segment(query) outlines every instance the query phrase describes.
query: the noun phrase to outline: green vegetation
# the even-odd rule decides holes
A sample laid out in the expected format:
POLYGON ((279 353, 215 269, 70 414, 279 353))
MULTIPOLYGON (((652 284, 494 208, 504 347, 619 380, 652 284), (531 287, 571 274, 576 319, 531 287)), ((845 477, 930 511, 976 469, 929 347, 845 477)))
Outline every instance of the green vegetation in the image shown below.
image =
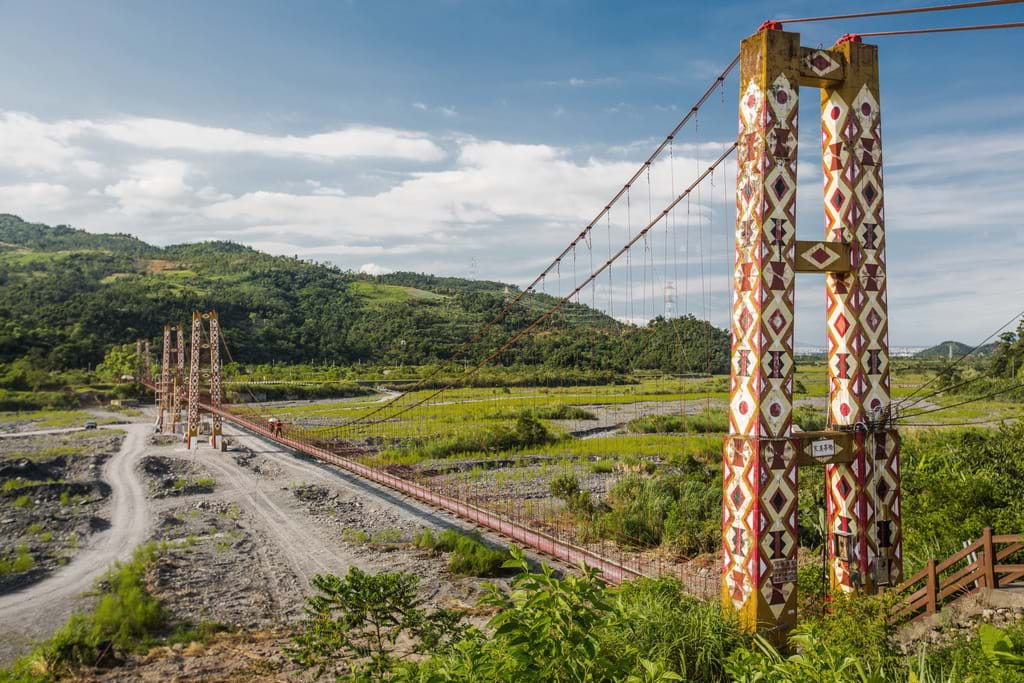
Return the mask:
POLYGON ((147 567, 154 561, 159 550, 155 543, 137 548, 130 562, 116 564, 100 582, 101 590, 99 601, 91 612, 78 612, 46 642, 36 647, 33 652, 17 661, 8 672, 0 673, 0 680, 19 681, 55 680, 81 666, 91 666, 104 657, 112 654, 112 649, 133 650, 157 636, 167 626, 167 617, 162 607, 145 589, 144 577, 147 567))
POLYGON ((6 576, 19 573, 27 572, 35 567, 35 560, 26 544, 19 544, 15 550, 15 556, 8 558, 0 558, 0 576, 6 576))
POLYGON ((631 432, 648 434, 653 433, 724 433, 728 431, 728 416, 724 410, 702 411, 694 415, 675 415, 665 414, 645 416, 630 421, 628 428, 631 432))
POLYGON ((1018 422, 992 430, 932 430, 915 433, 904 438, 901 458, 904 517, 904 551, 907 575, 918 569, 930 558, 942 558, 960 549, 964 541, 978 538, 985 526, 1009 532, 1024 529, 1024 498, 1020 493, 1020 484, 1024 479, 1024 463, 1020 455, 1024 447, 1024 423, 1018 422))
POLYGON ((450 553, 448 560, 448 568, 454 573, 466 576, 491 576, 497 573, 509 556, 508 551, 495 549, 484 544, 478 536, 470 536, 451 530, 445 530, 436 536, 429 530, 424 530, 415 536, 414 545, 420 548, 438 552, 450 553))
POLYGON ((582 681, 625 683, 684 681, 696 683, 883 683, 1009 683, 1019 681, 1024 673, 1024 624, 1002 630, 983 625, 977 637, 961 638, 945 646, 927 646, 907 656, 894 648, 886 600, 837 598, 829 615, 806 620, 794 633, 784 653, 761 638, 751 639, 713 603, 693 599, 673 579, 631 581, 616 588, 608 587, 594 570, 584 569, 581 576, 558 577, 546 564, 533 573, 522 553, 515 548, 506 566, 519 571, 508 594, 492 584, 479 605, 493 614, 484 630, 464 625, 458 612, 427 612, 416 594, 417 578, 403 573, 365 574, 353 568, 347 577, 320 576, 313 582, 318 594, 308 598, 307 617, 287 654, 308 668, 333 673, 338 680, 434 683, 576 683, 582 681))
MULTIPOLYGON (((338 364, 373 363, 420 365, 447 360, 504 307, 507 287, 503 283, 403 273, 374 277, 287 257, 274 257, 231 242, 212 242, 157 248, 125 235, 97 235, 69 228, 27 223, 12 215, 0 215, 0 313, 0 385, 0 390, 17 392, 9 405, 16 409, 18 401, 41 403, 27 393, 54 379, 33 374, 87 367, 105 361, 101 371, 107 378, 126 373, 126 353, 103 360, 108 349, 144 337, 156 342, 164 323, 187 320, 194 309, 218 309, 226 338, 236 360, 243 363, 300 363, 327 358, 338 364)), ((566 369, 584 365, 608 373, 654 368, 677 373, 721 371, 727 367, 728 334, 692 317, 668 321, 657 319, 640 328, 628 327, 586 306, 572 302, 506 354, 501 364, 566 369)), ((557 299, 544 293, 528 293, 493 330, 467 349, 467 358, 478 358, 511 332, 522 330, 557 299)), ((90 382, 82 376, 77 383, 62 379, 44 405, 74 407, 78 398, 61 389, 90 382)))
MULTIPOLYGON (((445 439, 433 439, 424 443, 408 446, 404 448, 412 457, 429 459, 444 458, 471 453, 492 453, 552 443, 556 438, 538 419, 529 414, 522 414, 515 422, 513 426, 497 425, 481 431, 457 433, 445 439)), ((384 453, 383 457, 388 457, 389 453, 384 453)), ((401 456, 401 452, 392 454, 401 456)))
POLYGON ((316 594, 307 598, 306 614, 300 633, 286 651, 290 657, 307 668, 316 670, 318 677, 326 672, 335 673, 338 678, 356 681, 386 680, 400 655, 435 651, 447 646, 464 632, 457 613, 445 610, 430 611, 424 608, 424 600, 417 597, 419 578, 407 573, 383 573, 371 576, 353 566, 345 577, 317 575, 311 580, 316 594), (400 640, 409 643, 407 650, 398 650, 400 640))

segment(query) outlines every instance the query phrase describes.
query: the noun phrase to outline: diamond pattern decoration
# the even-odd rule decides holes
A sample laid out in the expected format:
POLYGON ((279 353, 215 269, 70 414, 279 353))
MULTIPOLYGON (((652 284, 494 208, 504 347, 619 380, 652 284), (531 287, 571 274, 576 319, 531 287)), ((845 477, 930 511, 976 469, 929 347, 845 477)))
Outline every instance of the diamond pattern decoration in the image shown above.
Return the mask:
POLYGON ((822 50, 818 50, 808 54, 803 60, 803 66, 810 71, 819 77, 823 77, 838 70, 841 65, 826 51, 822 50))

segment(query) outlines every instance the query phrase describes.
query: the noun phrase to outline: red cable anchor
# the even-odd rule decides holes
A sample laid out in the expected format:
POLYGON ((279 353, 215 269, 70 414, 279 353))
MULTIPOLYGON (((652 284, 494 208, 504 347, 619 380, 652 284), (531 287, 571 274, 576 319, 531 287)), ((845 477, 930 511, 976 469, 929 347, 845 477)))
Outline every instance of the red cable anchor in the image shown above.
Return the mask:
POLYGON ((759 28, 757 32, 768 30, 783 31, 783 22, 776 20, 765 20, 759 28))
POLYGON ((836 45, 839 45, 850 42, 853 43, 862 43, 862 38, 860 34, 850 33, 842 35, 836 43, 836 45))

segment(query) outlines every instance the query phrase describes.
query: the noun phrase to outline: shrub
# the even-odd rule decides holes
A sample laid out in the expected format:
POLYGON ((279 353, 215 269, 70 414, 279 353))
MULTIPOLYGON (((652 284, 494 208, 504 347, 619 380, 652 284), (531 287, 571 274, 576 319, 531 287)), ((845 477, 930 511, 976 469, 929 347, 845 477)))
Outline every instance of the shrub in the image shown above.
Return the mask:
POLYGON ((355 680, 383 680, 394 667, 396 646, 400 638, 411 640, 413 653, 439 651, 464 633, 459 614, 448 610, 427 611, 423 608, 425 601, 417 596, 419 578, 405 572, 386 572, 371 576, 353 567, 345 577, 318 574, 312 581, 316 594, 306 598, 306 616, 300 627, 300 632, 285 651, 292 659, 308 669, 317 669, 317 678, 329 670, 340 678, 347 673, 355 680))
POLYGON ((604 500, 605 510, 594 513, 588 524, 589 531, 597 536, 638 547, 646 547, 667 544, 686 556, 712 550, 720 543, 721 486, 719 476, 705 473, 701 475, 660 474, 650 477, 634 474, 627 475, 616 482, 604 500))
POLYGON ((35 560, 26 544, 19 544, 15 550, 15 556, 12 558, 0 558, 0 576, 5 576, 29 571, 35 567, 35 560))
POLYGON ((609 459, 603 459, 591 463, 590 468, 593 473, 602 474, 608 474, 614 472, 614 461, 609 459))
POLYGON ((482 542, 479 536, 469 536, 449 529, 436 536, 429 530, 424 530, 414 537, 414 546, 432 551, 450 553, 448 564, 449 570, 454 573, 466 576, 490 576, 498 573, 504 563, 509 557, 508 551, 491 548, 482 542))
POLYGON ((629 422, 627 427, 629 431, 636 433, 725 433, 729 430, 727 413, 721 410, 707 410, 693 415, 651 415, 637 418, 629 422))
POLYGON ((15 508, 26 508, 30 509, 34 507, 34 505, 28 495, 24 495, 17 497, 13 504, 15 508))
POLYGON ((578 479, 573 474, 563 474, 551 480, 549 486, 549 490, 552 496, 562 499, 568 498, 576 494, 580 491, 578 479))

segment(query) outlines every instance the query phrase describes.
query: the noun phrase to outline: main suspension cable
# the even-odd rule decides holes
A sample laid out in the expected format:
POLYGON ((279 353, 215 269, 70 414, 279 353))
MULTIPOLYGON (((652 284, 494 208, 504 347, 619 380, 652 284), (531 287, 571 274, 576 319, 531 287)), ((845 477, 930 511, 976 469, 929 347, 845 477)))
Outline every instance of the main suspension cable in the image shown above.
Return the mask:
MULTIPOLYGON (((642 238, 663 219, 667 218, 673 208, 684 199, 708 177, 727 158, 737 149, 739 143, 733 142, 722 154, 679 195, 672 200, 665 208, 602 265, 594 271, 570 293, 563 297, 537 318, 527 327, 519 331, 504 344, 461 375, 461 380, 473 375, 514 345, 562 308, 571 298, 591 283, 596 281, 598 277, 642 238)), ((368 423, 381 422, 393 419, 423 404, 452 387, 455 383, 450 383, 410 404, 403 406, 390 416, 368 423)), ((339 427, 343 428, 358 421, 368 424, 362 420, 354 420, 339 427)))
POLYGON ((854 34, 859 37, 876 37, 899 36, 942 33, 987 30, 1013 28, 1020 28, 1024 27, 1024 22, 1015 22, 1011 23, 980 25, 916 29, 860 33, 854 34))
POLYGON ((1020 4, 1023 0, 982 0, 980 1, 921 7, 887 10, 882 10, 858 13, 790 19, 779 19, 774 22, 780 24, 820 22, 849 19, 889 16, 980 8, 1013 4, 1020 4))

